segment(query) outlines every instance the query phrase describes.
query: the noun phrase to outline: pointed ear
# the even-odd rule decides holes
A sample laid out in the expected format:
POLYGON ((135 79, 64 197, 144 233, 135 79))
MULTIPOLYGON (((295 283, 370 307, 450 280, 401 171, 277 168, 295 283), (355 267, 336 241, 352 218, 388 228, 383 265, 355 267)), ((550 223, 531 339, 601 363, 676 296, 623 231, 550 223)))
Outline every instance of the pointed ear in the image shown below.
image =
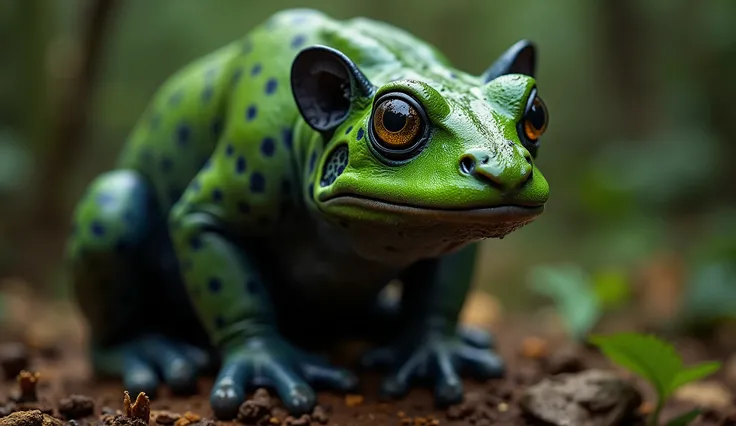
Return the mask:
POLYGON ((534 44, 527 40, 520 40, 504 52, 483 74, 482 78, 484 83, 486 83, 500 76, 508 74, 523 74, 534 78, 536 67, 536 48, 534 44))
POLYGON ((374 87, 351 60, 340 51, 324 46, 311 46, 301 51, 293 61, 291 72, 291 83, 293 95, 300 113, 310 126, 324 135, 328 135, 345 120, 349 113, 351 106, 356 99, 371 97, 375 91, 374 87))

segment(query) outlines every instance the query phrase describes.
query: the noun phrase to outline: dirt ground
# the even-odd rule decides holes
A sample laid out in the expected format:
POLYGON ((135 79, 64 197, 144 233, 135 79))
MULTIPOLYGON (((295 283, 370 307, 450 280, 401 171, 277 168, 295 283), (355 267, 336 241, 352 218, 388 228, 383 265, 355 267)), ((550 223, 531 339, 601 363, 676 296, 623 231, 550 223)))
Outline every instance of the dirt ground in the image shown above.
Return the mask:
MULTIPOLYGON (((555 375, 571 374, 590 369, 612 370, 632 382, 642 395, 642 402, 634 412, 641 414, 618 424, 640 424, 642 415, 653 408, 653 395, 646 385, 622 371, 615 369, 593 349, 572 345, 545 318, 530 316, 516 318, 501 314, 491 297, 475 295, 463 317, 464 321, 488 327, 496 335, 499 350, 507 362, 508 372, 505 378, 482 383, 466 382, 466 401, 446 410, 435 410, 431 391, 417 388, 401 401, 380 402, 377 393, 380 377, 375 374, 363 374, 360 394, 344 396, 327 393, 319 393, 320 412, 312 416, 311 424, 342 426, 383 425, 529 425, 546 424, 523 414, 520 403, 529 387, 555 375)), ((11 402, 20 387, 14 377, 7 377, 0 387, 0 425, 13 424, 7 416, 13 410, 39 408, 62 419, 62 412, 78 411, 72 417, 84 416, 66 424, 104 424, 101 414, 123 410, 123 388, 119 382, 97 382, 91 375, 85 354, 83 323, 71 307, 64 305, 39 305, 21 297, 12 301, 10 325, 0 330, 0 347, 7 349, 10 342, 22 342, 30 353, 25 370, 39 373, 37 392, 39 402, 31 402, 22 407, 11 402), (72 395, 88 396, 94 404, 93 415, 83 415, 88 408, 85 401, 63 401, 72 395)), ((727 366, 715 376, 688 389, 666 407, 663 414, 664 420, 696 406, 704 407, 707 412, 693 423, 697 425, 736 425, 736 382, 727 366)), ((206 399, 212 378, 202 378, 199 395, 183 398, 172 398, 164 388, 151 403, 151 424, 201 425, 212 424, 198 419, 214 419, 206 399), (176 420, 188 411, 197 415, 176 420)), ((717 359, 725 362, 736 349, 736 335, 726 331, 706 342, 683 338, 676 342, 687 362, 717 359)), ((276 404, 259 424, 308 425, 307 419, 287 419, 286 413, 276 404)), ((0 349, 0 361, 8 368, 8 353, 0 349)), ((256 424, 238 420, 216 424, 256 424)), ((258 409, 257 401, 250 401, 250 410, 258 409)), ((620 327, 621 321, 611 320, 620 327)))

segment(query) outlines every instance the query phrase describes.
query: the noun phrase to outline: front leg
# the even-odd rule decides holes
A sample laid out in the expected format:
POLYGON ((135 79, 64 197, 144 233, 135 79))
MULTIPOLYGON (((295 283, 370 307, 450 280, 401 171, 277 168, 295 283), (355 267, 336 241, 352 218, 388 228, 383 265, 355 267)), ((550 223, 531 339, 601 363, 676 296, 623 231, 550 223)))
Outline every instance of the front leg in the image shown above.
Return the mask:
MULTIPOLYGON (((247 181, 227 173, 237 167, 226 167, 217 161, 213 166, 204 168, 172 211, 170 218, 170 230, 181 269, 182 276, 194 306, 212 341, 222 355, 223 363, 211 392, 210 401, 215 415, 222 420, 234 418, 248 390, 262 386, 275 389, 286 407, 293 414, 308 413, 313 407, 317 399, 311 385, 319 385, 340 390, 347 390, 357 385, 357 379, 345 370, 331 367, 326 361, 299 349, 286 340, 277 329, 274 308, 270 298, 269 287, 244 241, 251 239, 256 231, 252 217, 237 209, 238 204, 248 192, 247 181)), ((273 202, 266 200, 258 204, 259 199, 254 196, 249 199, 252 209, 274 213, 273 202)))
POLYGON ((390 397, 402 397, 408 392, 412 383, 420 380, 434 383, 435 398, 438 405, 443 406, 460 402, 463 397, 463 387, 459 372, 467 373, 474 378, 483 380, 504 375, 504 366, 502 360, 491 348, 490 336, 482 330, 458 326, 458 318, 470 288, 474 267, 477 244, 473 244, 457 252, 439 259, 421 261, 409 268, 402 277, 404 284, 404 294, 402 298, 402 314, 404 322, 404 334, 393 346, 371 350, 363 359, 364 366, 390 365, 393 371, 382 382, 381 393, 390 397))

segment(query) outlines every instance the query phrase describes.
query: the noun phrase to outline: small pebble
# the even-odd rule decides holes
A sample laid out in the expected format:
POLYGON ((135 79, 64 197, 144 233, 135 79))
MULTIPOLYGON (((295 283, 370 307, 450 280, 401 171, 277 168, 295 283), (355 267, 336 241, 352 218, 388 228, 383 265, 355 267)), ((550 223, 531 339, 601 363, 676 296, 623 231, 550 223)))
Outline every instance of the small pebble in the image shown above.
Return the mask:
POLYGON ((314 408, 311 418, 315 421, 321 424, 327 424, 330 418, 329 414, 325 408, 319 405, 314 408))
POLYGON ((345 404, 349 407, 353 407, 361 405, 364 401, 364 397, 361 395, 349 394, 345 396, 345 404))

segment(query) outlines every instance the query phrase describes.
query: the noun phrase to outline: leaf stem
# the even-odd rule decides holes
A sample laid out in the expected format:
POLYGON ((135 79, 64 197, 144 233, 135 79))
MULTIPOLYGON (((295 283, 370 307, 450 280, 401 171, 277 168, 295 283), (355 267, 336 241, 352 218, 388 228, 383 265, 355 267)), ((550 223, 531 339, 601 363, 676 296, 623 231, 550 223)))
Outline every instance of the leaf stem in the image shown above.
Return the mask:
POLYGON ((662 398, 658 398, 657 404, 654 410, 650 416, 647 423, 647 426, 658 426, 659 424, 659 419, 660 413, 663 408, 664 402, 662 398))

